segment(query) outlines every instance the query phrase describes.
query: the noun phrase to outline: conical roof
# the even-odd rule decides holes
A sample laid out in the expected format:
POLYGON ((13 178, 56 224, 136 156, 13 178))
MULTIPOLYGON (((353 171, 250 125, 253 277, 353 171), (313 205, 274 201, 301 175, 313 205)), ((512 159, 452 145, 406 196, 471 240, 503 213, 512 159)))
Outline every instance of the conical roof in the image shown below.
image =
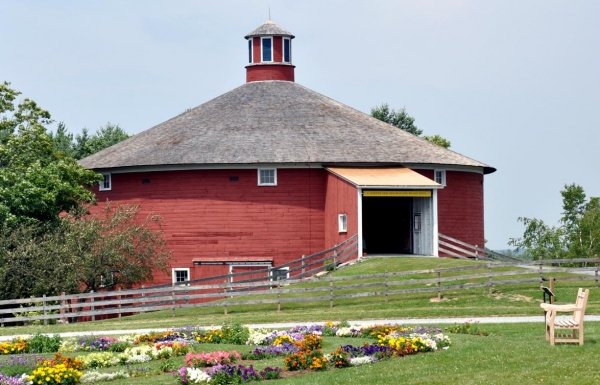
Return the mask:
POLYGON ((269 19, 267 21, 245 36, 246 39, 250 37, 257 36, 291 36, 289 37, 294 38, 293 34, 269 19))
POLYGON ((477 167, 488 173, 496 170, 485 164, 433 144, 293 82, 281 81, 260 81, 247 83, 167 121, 80 161, 87 168, 101 170, 136 168, 174 167, 178 168, 226 165, 268 164, 383 165, 436 165, 477 167))

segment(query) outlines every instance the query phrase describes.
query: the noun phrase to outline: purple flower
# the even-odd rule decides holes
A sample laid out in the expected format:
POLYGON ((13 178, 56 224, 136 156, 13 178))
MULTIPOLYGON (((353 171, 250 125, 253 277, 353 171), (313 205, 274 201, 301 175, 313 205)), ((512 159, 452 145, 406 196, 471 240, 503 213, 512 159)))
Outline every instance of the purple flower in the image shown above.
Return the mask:
POLYGON ((23 380, 21 376, 6 376, 0 373, 0 385, 25 385, 25 381, 23 380))

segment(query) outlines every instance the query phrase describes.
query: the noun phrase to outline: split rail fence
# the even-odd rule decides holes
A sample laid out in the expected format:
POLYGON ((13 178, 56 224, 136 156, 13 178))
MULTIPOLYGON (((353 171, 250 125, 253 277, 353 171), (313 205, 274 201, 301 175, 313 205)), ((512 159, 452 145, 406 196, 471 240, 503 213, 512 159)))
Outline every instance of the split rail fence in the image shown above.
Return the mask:
MULTIPOLYGON (((446 293, 479 288, 490 288, 511 285, 540 285, 551 276, 558 277, 553 282, 586 281, 599 286, 600 258, 569 260, 548 260, 518 265, 506 263, 490 262, 464 267, 343 276, 314 274, 317 270, 322 271, 323 266, 331 268, 342 262, 345 254, 343 246, 328 253, 321 254, 309 263, 306 256, 304 264, 290 263, 290 272, 297 271, 290 278, 278 281, 266 280, 234 280, 241 275, 228 275, 215 278, 215 283, 198 280, 187 285, 178 285, 97 293, 58 296, 10 301, 0 301, 0 305, 33 303, 33 307, 0 309, 1 325, 19 322, 60 320, 74 322, 105 316, 119 317, 123 315, 170 309, 175 313, 176 309, 195 307, 209 307, 221 309, 226 315, 233 307, 259 305, 279 311, 292 304, 305 303, 316 303, 318 307, 332 308, 343 301, 365 298, 372 298, 386 302, 393 296, 397 299, 403 296, 420 293, 429 293, 440 298, 446 293), (22 316, 23 312, 38 312, 41 314, 22 316), (564 263, 578 266, 561 267, 564 263), (16 314, 7 318, 5 314, 16 314), (557 273, 572 273, 567 275, 557 273)), ((348 242, 346 251, 357 246, 348 242)))

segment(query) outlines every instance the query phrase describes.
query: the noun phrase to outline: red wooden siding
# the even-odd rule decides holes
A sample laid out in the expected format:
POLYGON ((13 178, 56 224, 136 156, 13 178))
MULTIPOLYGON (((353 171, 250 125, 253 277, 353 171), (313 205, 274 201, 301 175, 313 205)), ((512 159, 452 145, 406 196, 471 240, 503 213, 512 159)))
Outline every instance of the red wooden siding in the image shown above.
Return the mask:
POLYGON ((327 249, 358 233, 357 192, 356 187, 332 174, 327 173, 325 205, 325 245, 327 249), (338 215, 343 213, 347 214, 347 233, 339 233, 338 222, 338 215))
MULTIPOLYGON (((465 242, 482 247, 484 246, 484 213, 483 190, 483 175, 475 172, 446 171, 446 187, 438 191, 438 225, 440 233, 453 237, 465 242)), ((433 170, 415 170, 423 175, 433 179, 433 170)))
MULTIPOLYGON (((161 216, 165 238, 173 254, 172 267, 183 268, 189 267, 192 279, 216 274, 227 273, 227 266, 204 265, 193 267, 192 262, 193 258, 212 257, 221 257, 225 260, 229 257, 272 258, 275 265, 324 249, 324 201, 325 171, 321 169, 278 169, 277 186, 257 186, 257 171, 253 169, 238 170, 207 170, 112 174, 112 191, 96 191, 98 204, 94 211, 99 210, 107 199, 115 203, 139 204, 143 214, 157 213, 161 216)), ((171 282, 170 270, 167 274, 157 272, 154 284, 171 282)))
POLYGON ((259 37, 254 37, 252 38, 253 56, 253 63, 261 63, 262 59, 261 52, 261 38, 259 37))
POLYGON ((282 36, 274 36, 273 39, 273 61, 276 62, 283 62, 282 36))
POLYGON ((294 72, 294 66, 287 64, 259 64, 257 65, 253 65, 247 66, 246 79, 247 82, 271 80, 294 81, 295 77, 294 72))

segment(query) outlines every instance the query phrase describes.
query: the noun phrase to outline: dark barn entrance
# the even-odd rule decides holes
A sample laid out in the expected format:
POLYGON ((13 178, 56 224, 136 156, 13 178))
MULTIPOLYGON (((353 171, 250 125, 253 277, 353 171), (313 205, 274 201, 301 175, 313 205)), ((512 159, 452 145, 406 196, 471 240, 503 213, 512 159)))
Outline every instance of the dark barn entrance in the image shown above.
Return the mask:
POLYGON ((369 254, 413 254, 411 221, 412 211, 412 198, 394 197, 363 197, 362 205, 363 241, 363 250, 369 254))

